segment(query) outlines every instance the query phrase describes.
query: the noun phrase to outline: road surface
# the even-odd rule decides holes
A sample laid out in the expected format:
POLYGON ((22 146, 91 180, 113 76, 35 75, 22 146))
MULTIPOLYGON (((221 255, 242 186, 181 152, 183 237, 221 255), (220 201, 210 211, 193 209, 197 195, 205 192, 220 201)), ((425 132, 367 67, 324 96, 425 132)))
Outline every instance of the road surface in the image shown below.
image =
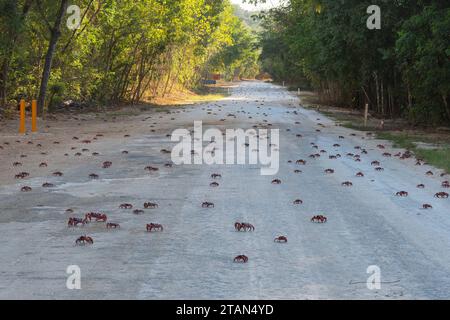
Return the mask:
POLYGON ((177 107, 168 110, 146 110, 138 115, 107 118, 80 116, 63 124, 55 122, 41 134, 22 137, 2 132, 0 139, 0 172, 0 299, 409 299, 450 299, 450 200, 434 198, 436 192, 444 191, 438 169, 427 166, 415 166, 415 159, 383 158, 383 152, 398 153, 388 142, 376 140, 366 134, 341 127, 315 111, 302 108, 296 96, 275 85, 258 82, 241 82, 225 100, 201 105, 177 107), (204 128, 248 128, 271 125, 280 130, 280 171, 274 176, 260 176, 259 165, 188 165, 165 167, 171 156, 159 151, 174 146, 167 135, 177 128, 192 129, 194 120, 202 120, 204 128), (82 227, 67 228, 68 217, 80 217, 91 211, 107 213, 109 222, 120 222, 121 229, 107 230, 104 223, 94 222, 82 227), (66 286, 68 265, 78 265, 81 271, 81 290, 69 290, 66 286), (381 288, 370 290, 366 283, 368 266, 377 266, 381 272, 381 288), (128 202, 139 210, 148 201, 159 203, 159 207, 137 215, 118 206, 128 202), (235 232, 235 221, 251 222, 257 229, 253 232, 235 232), (84 233, 94 238, 94 245, 76 246, 75 240, 84 233), (163 224, 165 231, 148 233, 144 226, 151 222, 163 224), (310 223, 311 217, 318 214, 327 215, 327 224, 310 223), (222 175, 218 187, 212 188, 210 175, 216 172, 222 175), (247 264, 233 263, 233 257, 246 254, 250 258, 247 264), (15 180, 14 175, 22 171, 29 172, 30 176, 23 180, 15 180), (274 237, 287 235, 288 244, 274 243, 274 237), (370 163, 379 160, 384 171, 378 173, 370 163), (203 201, 213 202, 216 207, 207 209, 200 207, 203 201), (150 164, 160 170, 151 174, 143 169, 150 164), (394 194, 402 189, 409 193, 409 197, 399 197, 394 194), (322 149, 327 152, 315 159, 308 157, 322 149), (19 192, 25 184, 33 188, 31 192, 19 192), (357 161, 347 153, 361 154, 361 162, 357 161), (112 161, 111 168, 102 169, 103 161, 112 161), (294 164, 298 159, 308 160, 305 166, 294 164), (422 210, 423 203, 430 203, 434 209, 422 210), (42 188, 44 182, 54 183, 54 188, 42 188), (352 181, 353 187, 342 187, 343 181, 352 181), (92 173, 99 174, 99 179, 93 180, 88 177, 92 173), (281 185, 272 185, 272 179, 281 179, 281 185), (295 199, 304 200, 302 205, 293 205, 295 199), (64 173, 61 177, 52 176, 56 170, 64 173), (12 167, 13 162, 22 162, 22 167, 12 167), (334 169, 334 174, 324 174, 327 168, 334 169), (49 166, 39 168, 39 163, 46 161, 49 166), (415 188, 418 183, 426 184, 424 189, 415 188), (90 138, 90 145, 80 142, 90 138), (368 151, 363 155, 358 146, 368 151), (339 153, 341 158, 329 159, 339 153), (354 176, 361 171, 365 177, 354 176), (424 175, 431 169, 433 176, 424 175), (75 212, 65 213, 70 208, 75 212))

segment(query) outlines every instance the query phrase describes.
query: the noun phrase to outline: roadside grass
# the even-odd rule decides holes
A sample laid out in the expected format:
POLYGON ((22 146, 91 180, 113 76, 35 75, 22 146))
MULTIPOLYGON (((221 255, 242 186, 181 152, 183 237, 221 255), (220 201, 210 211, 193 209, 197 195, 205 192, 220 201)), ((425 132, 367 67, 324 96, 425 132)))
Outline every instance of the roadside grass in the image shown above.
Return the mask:
MULTIPOLYGON (((419 139, 418 139, 414 136, 403 134, 396 134, 388 132, 378 132, 376 135, 378 139, 387 140, 392 141, 394 147, 407 149, 412 151, 417 148, 416 144, 413 142, 417 142, 421 140, 419 139)), ((424 142, 429 142, 427 141, 421 141, 424 142)))
MULTIPOLYGON (((376 139, 387 140, 393 142, 393 146, 397 148, 401 148, 409 150, 415 154, 417 158, 423 159, 425 161, 429 164, 444 170, 448 173, 450 173, 450 136, 446 136, 438 139, 436 135, 424 133, 407 133, 391 130, 393 131, 379 131, 377 127, 377 122, 372 120, 368 122, 367 126, 364 126, 364 120, 359 116, 338 112, 334 112, 323 110, 317 110, 321 113, 330 118, 335 120, 338 124, 344 127, 355 130, 367 132, 368 131, 376 133, 376 139), (431 144, 430 148, 422 148, 416 143, 422 143, 431 144)), ((397 127, 394 123, 391 127, 397 127)))
POLYGON ((414 151, 418 157, 423 159, 433 166, 444 169, 446 173, 450 173, 450 148, 448 147, 447 147, 443 149, 435 149, 431 150, 423 149, 417 149, 414 151))
POLYGON ((443 169, 448 173, 450 173, 450 145, 436 145, 436 148, 425 149, 417 146, 416 142, 433 143, 437 143, 432 138, 425 136, 412 135, 399 133, 399 134, 388 132, 380 132, 375 135, 379 139, 392 141, 394 147, 407 149, 413 152, 417 157, 422 159, 431 165, 443 169))

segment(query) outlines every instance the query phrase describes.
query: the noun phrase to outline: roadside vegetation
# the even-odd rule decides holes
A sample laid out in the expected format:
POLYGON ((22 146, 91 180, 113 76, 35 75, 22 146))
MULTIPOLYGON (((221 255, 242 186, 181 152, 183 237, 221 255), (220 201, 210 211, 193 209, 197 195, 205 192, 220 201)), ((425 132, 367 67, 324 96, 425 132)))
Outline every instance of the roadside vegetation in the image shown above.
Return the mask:
MULTIPOLYGON (((295 89, 314 91, 314 95, 301 96, 310 106, 335 119, 343 126, 354 129, 377 132, 378 138, 393 141, 396 146, 408 149, 429 163, 450 172, 450 140, 448 131, 439 132, 438 128, 448 129, 450 125, 450 44, 448 36, 450 32, 450 2, 434 0, 389 1, 355 0, 340 1, 330 0, 291 0, 282 2, 282 6, 260 14, 262 28, 261 39, 262 52, 261 63, 263 71, 269 72, 275 81, 285 82, 295 89), (366 25, 368 17, 367 8, 372 5, 378 5, 381 10, 381 30, 369 30, 366 25), (367 103, 369 107, 370 118, 366 126, 363 117, 363 110, 367 103), (383 130, 379 130, 382 119, 384 123, 383 130), (311 97, 318 99, 309 104, 311 97)), ((265 0, 248 0, 254 4, 265 0)))
POLYGON ((132 104, 164 98, 178 90, 195 90, 201 86, 201 80, 207 78, 212 74, 222 74, 227 79, 246 77, 253 77, 259 72, 257 43, 256 38, 247 26, 236 16, 230 1, 202 0, 141 0, 131 1, 109 0, 80 0, 75 3, 80 8, 79 28, 68 28, 76 19, 72 11, 67 12, 70 3, 66 0, 0 0, 0 113, 14 111, 20 99, 38 99, 40 113, 57 108, 63 101, 72 100, 79 103, 109 106, 117 104, 132 104))
POLYGON ((293 83, 302 88, 312 87, 318 94, 321 102, 337 106, 353 108, 361 110, 368 102, 371 113, 381 118, 403 118, 415 125, 450 125, 450 2, 435 0, 390 1, 372 0, 349 0, 345 1, 325 0, 284 0, 284 5, 261 15, 264 30, 261 37, 262 53, 261 59, 263 69, 271 74, 275 80, 293 83), (366 25, 369 15, 366 9, 371 5, 378 5, 381 10, 381 30, 369 30, 366 25))

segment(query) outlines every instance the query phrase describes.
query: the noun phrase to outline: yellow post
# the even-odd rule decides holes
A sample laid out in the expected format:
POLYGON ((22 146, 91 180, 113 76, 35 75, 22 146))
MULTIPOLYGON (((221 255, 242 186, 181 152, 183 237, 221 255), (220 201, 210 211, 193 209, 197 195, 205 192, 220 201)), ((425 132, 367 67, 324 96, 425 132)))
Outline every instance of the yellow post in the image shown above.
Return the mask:
POLYGON ((24 134, 25 134, 26 130, 25 125, 25 101, 26 100, 22 99, 20 101, 20 120, 19 133, 24 134))
POLYGON ((37 102, 36 100, 32 100, 32 132, 37 132, 37 102))

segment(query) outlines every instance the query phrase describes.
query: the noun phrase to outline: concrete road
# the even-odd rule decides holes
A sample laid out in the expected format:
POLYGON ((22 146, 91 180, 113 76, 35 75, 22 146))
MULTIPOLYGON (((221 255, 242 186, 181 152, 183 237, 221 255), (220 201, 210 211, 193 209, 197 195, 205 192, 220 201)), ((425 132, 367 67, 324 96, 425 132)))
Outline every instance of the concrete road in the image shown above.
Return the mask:
POLYGON ((446 190, 441 185, 440 171, 427 165, 417 166, 414 158, 401 160, 393 155, 397 153, 386 141, 375 140, 364 133, 336 126, 333 121, 313 111, 301 108, 297 97, 278 86, 259 82, 241 82, 227 99, 209 104, 172 108, 170 112, 149 110, 109 122, 84 119, 79 126, 54 123, 46 134, 23 137, 2 135, 0 152, 2 177, 0 187, 0 298, 5 299, 388 299, 450 299, 450 200, 434 198, 434 193, 446 190), (179 128, 192 129, 194 120, 202 120, 204 128, 251 128, 255 125, 280 129, 280 171, 274 176, 261 176, 258 165, 187 165, 164 167, 172 158, 159 150, 174 146, 167 135, 179 128), (80 217, 91 211, 107 213, 109 222, 120 223, 120 229, 107 230, 103 222, 93 222, 81 227, 67 228, 68 217, 80 217), (68 265, 78 265, 81 271, 81 290, 69 290, 66 286, 68 265), (128 203, 140 210, 147 201, 158 203, 159 207, 137 215, 130 210, 120 209, 119 204, 128 203), (368 269, 381 271, 380 288, 367 288, 368 269), (251 222, 256 228, 254 232, 235 232, 235 221, 251 222), (76 246, 75 240, 84 233, 94 239, 94 245, 76 246), (163 224, 165 231, 148 233, 144 226, 151 222, 163 224), (328 216, 327 224, 310 223, 311 217, 318 214, 328 216), (247 264, 233 263, 233 257, 246 254, 250 258, 247 264), (212 173, 220 173, 219 187, 210 187, 212 173), (15 180, 14 175, 22 171, 30 172, 30 176, 23 180, 15 180), (283 234, 289 239, 286 244, 275 243, 273 238, 283 234), (376 172, 370 162, 379 160, 385 171, 376 172), (216 207, 207 209, 200 206, 205 201, 213 202, 216 207), (159 167, 158 171, 150 173, 143 169, 147 166, 159 167), (19 192, 25 184, 33 188, 31 192, 19 192), (409 197, 397 197, 396 192, 405 190, 409 197), (307 165, 294 164, 297 159, 307 159, 307 165), (111 168, 101 168, 104 161, 112 161, 111 168), (432 204, 433 209, 421 210, 424 203, 432 204), (343 181, 352 181, 353 187, 343 187, 343 181), (42 188, 44 182, 55 184, 53 188, 42 188), (272 179, 281 179, 281 185, 272 185, 272 179), (319 159, 308 157, 323 150, 319 159), (37 167, 41 161, 47 161, 48 167, 37 167), (304 200, 302 205, 293 205, 295 199, 304 200), (89 179, 91 173, 99 174, 99 179, 89 179), (52 176, 56 170, 64 173, 61 177, 52 176), (22 162, 22 167, 12 167, 13 162, 22 162), (334 169, 334 174, 325 174, 324 169, 334 169), (38 153, 35 146, 40 140, 42 146, 38 153), (381 156, 386 152, 393 154, 390 158, 381 156), (363 172, 365 177, 356 177, 356 172, 363 172), (424 189, 416 188, 419 183, 426 185, 424 189), (57 144, 51 142, 64 134, 57 144), (80 142, 90 138, 90 145, 80 142), (359 161, 349 153, 361 156, 359 161), (334 160, 329 155, 342 155, 334 160), (424 174, 433 170, 434 176, 424 174))

